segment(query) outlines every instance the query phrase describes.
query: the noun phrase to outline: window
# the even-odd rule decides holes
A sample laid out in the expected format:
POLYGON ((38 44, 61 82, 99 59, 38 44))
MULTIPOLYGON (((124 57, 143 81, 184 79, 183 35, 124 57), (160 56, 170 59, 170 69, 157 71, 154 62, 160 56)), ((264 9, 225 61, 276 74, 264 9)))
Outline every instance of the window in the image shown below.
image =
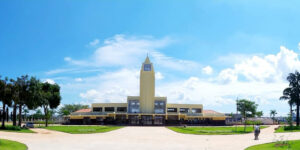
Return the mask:
POLYGON ((201 108, 192 108, 192 113, 201 113, 201 111, 202 113, 201 108))
POLYGON ((93 107, 93 112, 102 112, 102 107, 93 107))
POLYGON ((163 101, 155 101, 154 105, 155 103, 155 106, 159 106, 160 107, 165 105, 165 102, 163 101))
POLYGON ((144 71, 151 71, 151 64, 144 64, 144 71))
POLYGON ((105 112, 114 112, 114 107, 105 107, 105 112))
POLYGON ((166 105, 165 106, 165 101, 157 100, 154 102, 154 112, 160 114, 165 113, 166 105))
POLYGON ((135 108, 131 108, 131 113, 139 113, 139 109, 135 108))
POLYGON ((180 113, 188 113, 188 108, 180 108, 180 113))
POLYGON ((167 108, 167 112, 177 112, 177 108, 167 108))
POLYGON ((127 107, 117 107, 117 112, 126 112, 127 111, 127 107))
POLYGON ((164 113, 164 109, 155 109, 155 113, 160 114, 164 113))
POLYGON ((131 113, 139 113, 140 112, 139 109, 140 109, 139 106, 140 104, 138 100, 129 100, 128 103, 128 112, 131 113))

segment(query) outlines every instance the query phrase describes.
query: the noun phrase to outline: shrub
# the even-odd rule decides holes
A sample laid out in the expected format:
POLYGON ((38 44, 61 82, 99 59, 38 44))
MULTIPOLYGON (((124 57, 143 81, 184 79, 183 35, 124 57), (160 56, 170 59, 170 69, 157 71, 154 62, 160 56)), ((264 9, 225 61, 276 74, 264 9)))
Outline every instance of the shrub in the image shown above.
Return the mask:
POLYGON ((300 130, 300 126, 284 126, 284 130, 300 130))
POLYGON ((19 131, 21 130, 21 127, 17 126, 6 126, 6 130, 10 130, 19 131))
MULTIPOLYGON (((32 123, 37 124, 45 124, 45 121, 35 121, 32 123)), ((54 124, 54 121, 48 121, 48 124, 54 124)))
POLYGON ((246 123, 246 125, 261 125, 263 123, 259 120, 255 121, 249 120, 247 120, 246 123))

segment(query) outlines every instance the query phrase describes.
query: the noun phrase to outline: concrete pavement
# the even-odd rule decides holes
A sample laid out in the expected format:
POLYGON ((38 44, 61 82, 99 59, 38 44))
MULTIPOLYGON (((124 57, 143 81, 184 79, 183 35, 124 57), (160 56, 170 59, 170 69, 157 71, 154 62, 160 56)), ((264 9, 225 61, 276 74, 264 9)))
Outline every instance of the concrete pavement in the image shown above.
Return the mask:
POLYGON ((253 133, 238 135, 196 135, 176 133, 164 127, 126 127, 106 133, 84 134, 71 134, 54 131, 43 129, 33 129, 36 133, 26 133, 0 132, 0 138, 18 141, 26 144, 29 148, 29 150, 91 150, 99 149, 112 150, 242 150, 249 146, 264 143, 273 142, 280 139, 289 140, 300 139, 300 132, 286 133, 274 133, 274 128, 277 126, 271 126, 262 130, 258 141, 255 142, 253 133))

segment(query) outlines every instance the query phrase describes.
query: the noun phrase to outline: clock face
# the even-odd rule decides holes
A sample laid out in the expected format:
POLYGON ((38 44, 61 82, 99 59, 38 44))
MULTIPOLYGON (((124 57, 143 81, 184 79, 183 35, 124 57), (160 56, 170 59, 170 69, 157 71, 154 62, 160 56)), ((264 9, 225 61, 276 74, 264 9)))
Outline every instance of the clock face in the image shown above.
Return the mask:
POLYGON ((151 64, 144 64, 144 71, 151 71, 151 64))

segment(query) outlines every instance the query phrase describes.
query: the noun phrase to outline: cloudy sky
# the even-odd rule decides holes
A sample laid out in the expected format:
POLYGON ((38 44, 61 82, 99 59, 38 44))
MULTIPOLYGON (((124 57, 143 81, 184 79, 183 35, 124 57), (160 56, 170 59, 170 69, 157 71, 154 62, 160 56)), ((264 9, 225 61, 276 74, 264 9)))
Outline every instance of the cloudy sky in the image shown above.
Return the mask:
POLYGON ((139 71, 142 63, 148 53, 156 72, 156 96, 168 96, 168 103, 187 103, 204 104, 204 109, 211 109, 223 112, 235 112, 235 99, 244 98, 254 101, 259 104, 259 110, 264 110, 264 115, 268 117, 270 109, 276 109, 280 115, 285 115, 289 112, 287 103, 279 100, 284 88, 288 86, 286 79, 287 74, 300 68, 299 56, 300 52, 300 17, 299 1, 253 1, 229 1, 224 0, 202 1, 131 1, 96 1, 92 0, 82 1, 19 1, 5 0, 0 2, 0 75, 14 78, 21 75, 28 74, 49 82, 57 83, 61 86, 62 98, 62 104, 75 103, 89 104, 93 102, 126 102, 126 95, 139 95, 139 71))

